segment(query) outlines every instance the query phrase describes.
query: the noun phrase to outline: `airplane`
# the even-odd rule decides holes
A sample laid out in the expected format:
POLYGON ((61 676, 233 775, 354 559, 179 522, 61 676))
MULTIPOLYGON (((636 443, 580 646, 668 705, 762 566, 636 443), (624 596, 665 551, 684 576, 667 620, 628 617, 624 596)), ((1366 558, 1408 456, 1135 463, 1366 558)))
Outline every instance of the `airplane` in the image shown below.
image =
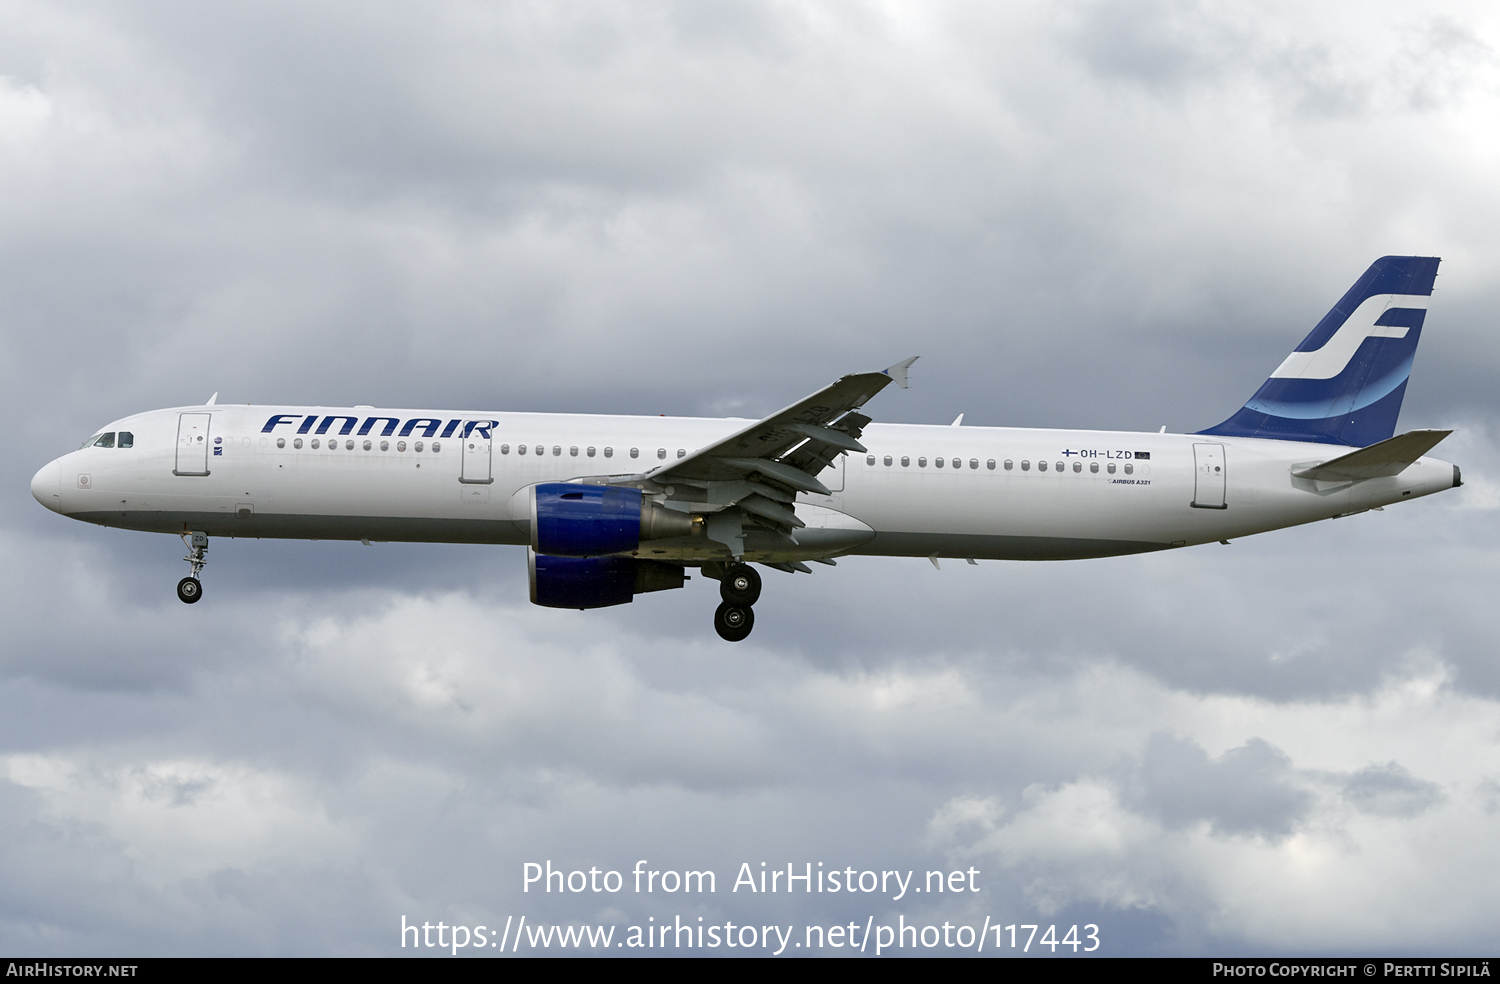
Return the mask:
POLYGON ((531 602, 543 607, 585 610, 629 603, 639 594, 683 587, 689 567, 720 583, 714 628, 728 642, 749 636, 763 581, 753 564, 791 574, 853 554, 946 559, 1059 560, 1117 556, 1218 542, 1391 505, 1462 485, 1459 466, 1425 456, 1450 430, 1394 431, 1435 280, 1439 257, 1386 256, 1375 261, 1240 410, 1216 426, 1185 434, 977 427, 874 423, 861 409, 891 382, 905 389, 913 357, 882 371, 851 374, 761 420, 294 406, 197 404, 119 418, 37 472, 30 487, 40 504, 67 517, 103 526, 180 535, 192 570, 176 589, 182 602, 197 603, 211 536, 526 545, 531 602))

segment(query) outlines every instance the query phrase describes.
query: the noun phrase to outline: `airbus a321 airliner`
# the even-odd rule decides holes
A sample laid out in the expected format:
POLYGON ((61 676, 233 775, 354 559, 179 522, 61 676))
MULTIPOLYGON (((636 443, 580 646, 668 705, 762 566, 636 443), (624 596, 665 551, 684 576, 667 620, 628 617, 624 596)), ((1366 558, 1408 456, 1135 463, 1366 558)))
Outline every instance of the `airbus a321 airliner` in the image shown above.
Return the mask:
POLYGON ((36 500, 62 515, 99 525, 181 535, 192 572, 177 585, 182 602, 197 603, 210 536, 481 543, 527 545, 531 602, 553 608, 589 609, 631 602, 638 593, 682 587, 690 566, 721 583, 714 627, 724 640, 742 641, 752 630, 762 580, 751 563, 792 573, 848 555, 1027 560, 1096 558, 1203 544, 1383 507, 1461 485, 1459 467, 1423 455, 1452 431, 1419 429, 1395 436, 1395 427, 1440 259, 1385 256, 1374 263, 1241 409, 1217 426, 1189 434, 876 424, 861 409, 890 382, 905 387, 911 358, 884 371, 850 375, 761 420, 286 406, 185 406, 119 418, 35 474, 31 487, 36 500))

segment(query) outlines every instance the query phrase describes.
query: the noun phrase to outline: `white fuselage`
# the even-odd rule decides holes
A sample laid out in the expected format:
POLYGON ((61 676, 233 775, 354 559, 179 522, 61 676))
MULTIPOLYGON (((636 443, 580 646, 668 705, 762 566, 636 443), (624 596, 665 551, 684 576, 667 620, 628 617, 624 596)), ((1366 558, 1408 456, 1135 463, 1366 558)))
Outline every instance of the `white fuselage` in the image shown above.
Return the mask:
MULTIPOLYGON (((211 536, 498 543, 532 542, 526 490, 536 483, 645 472, 743 428, 744 420, 556 414, 443 412, 352 408, 209 406, 152 411, 116 421, 103 430, 133 434, 132 448, 84 447, 39 470, 31 488, 39 501, 64 515, 106 526, 169 533, 201 531, 211 536), (300 420, 336 418, 324 434, 296 433, 300 420), (184 414, 203 423, 196 436, 184 436, 184 414), (206 464, 183 465, 184 446, 206 464), (279 414, 288 421, 264 429, 279 414)), ((1350 450, 1331 445, 1197 435, 873 424, 860 437, 869 454, 850 454, 817 476, 832 494, 798 496, 797 513, 808 525, 790 546, 785 538, 746 541, 748 560, 786 561, 853 554, 1012 559, 1063 559, 1115 555, 1222 540, 1338 516, 1437 492, 1458 484, 1454 466, 1425 457, 1395 477, 1339 483, 1298 480, 1291 472, 1350 450)), ((724 547, 701 537, 643 543, 639 555, 690 563, 725 555, 724 547)))

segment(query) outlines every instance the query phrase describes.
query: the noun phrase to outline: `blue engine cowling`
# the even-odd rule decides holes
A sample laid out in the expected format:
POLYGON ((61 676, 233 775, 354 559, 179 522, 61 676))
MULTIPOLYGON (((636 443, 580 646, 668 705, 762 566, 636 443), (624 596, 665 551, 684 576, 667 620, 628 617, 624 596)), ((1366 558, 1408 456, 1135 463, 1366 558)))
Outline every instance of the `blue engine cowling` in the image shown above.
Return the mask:
POLYGON ((583 609, 606 607, 632 602, 635 593, 683 587, 685 570, 681 566, 627 557, 579 558, 541 555, 529 550, 530 596, 532 603, 545 607, 583 609))
POLYGON ((635 488, 565 483, 544 483, 534 487, 532 495, 532 547, 539 554, 562 558, 597 558, 634 551, 643 539, 692 535, 695 530, 693 517, 646 500, 641 491, 635 488))

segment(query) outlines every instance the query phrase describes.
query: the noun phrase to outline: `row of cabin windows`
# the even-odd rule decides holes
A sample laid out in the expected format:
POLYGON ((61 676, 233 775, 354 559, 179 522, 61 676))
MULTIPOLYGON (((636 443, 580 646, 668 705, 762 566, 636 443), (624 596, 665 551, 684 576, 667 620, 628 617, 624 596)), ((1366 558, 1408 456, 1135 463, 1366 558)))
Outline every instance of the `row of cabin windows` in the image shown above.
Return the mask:
MULTIPOLYGON (((339 446, 338 438, 328 438, 327 443, 327 450, 337 450, 339 446)), ((395 449, 399 452, 406 452, 408 443, 403 440, 395 442, 395 449)), ((307 444, 313 450, 321 449, 320 439, 312 438, 307 444)), ((412 446, 413 451, 420 453, 424 451, 424 441, 415 441, 412 446)), ((440 453, 442 444, 438 441, 432 441, 430 447, 431 453, 440 453)), ((301 449, 304 445, 303 439, 299 437, 292 439, 293 449, 301 449)), ((367 439, 362 442, 362 449, 368 451, 374 449, 374 442, 367 439)), ((378 445, 380 451, 389 451, 391 442, 381 440, 378 445)), ((345 450, 355 450, 356 442, 351 439, 344 441, 345 450)), ((276 447, 285 448, 287 442, 285 437, 276 439, 276 447)))
MULTIPOLYGON (((519 456, 533 453, 538 456, 546 455, 547 449, 542 445, 519 445, 514 449, 519 456)), ((590 446, 583 449, 586 457, 595 457, 598 452, 598 448, 590 446)), ((339 443, 336 438, 330 438, 327 443, 328 450, 337 450, 339 443)), ((407 441, 396 441, 395 445, 397 452, 406 452, 407 441)), ((553 456, 562 456, 563 446, 557 445, 550 448, 553 456)), ((303 439, 299 437, 292 440, 292 446, 297 450, 304 446, 303 439)), ((412 447, 415 452, 423 452, 425 442, 415 441, 412 447)), ((383 440, 379 442, 379 451, 389 451, 391 442, 383 440)), ((669 453, 667 449, 659 448, 656 453, 657 459, 665 459, 669 453)), ((309 447, 315 450, 320 448, 320 439, 312 438, 309 442, 309 447)), ((499 448, 501 454, 511 454, 511 444, 502 444, 499 448)), ((614 451, 613 447, 604 447, 602 456, 609 458, 613 457, 614 451)), ((577 457, 580 453, 579 446, 573 446, 568 449, 569 456, 577 457)), ((629 448, 630 458, 640 458, 640 448, 629 448)), ((432 441, 431 452, 439 453, 441 449, 440 441, 432 441)), ((353 439, 344 441, 346 450, 354 450, 356 443, 353 439)), ((372 440, 363 440, 362 445, 364 450, 373 450, 372 440)), ((285 437, 276 439, 277 448, 285 448, 287 441, 285 437)), ((677 449, 676 456, 680 458, 687 456, 686 449, 677 449)), ((102 442, 107 438, 112 442, 114 435, 107 434, 98 439, 102 442)), ((129 440, 130 434, 122 432, 122 440, 129 440)), ((113 446, 100 442, 99 446, 113 446)), ((128 447, 130 443, 125 443, 120 446, 128 447)))
MULTIPOLYGON (((1071 463, 1072 471, 1080 474, 1084 468, 1084 462, 1075 460, 1071 463)), ((1067 470, 1068 464, 1060 461, 1052 464, 1051 468, 1060 473, 1067 470)), ((948 458, 935 458, 932 463, 938 468, 943 468, 950 463, 948 458)), ((1039 460, 1036 464, 1038 471, 1045 472, 1049 470, 1049 462, 1039 460)), ((1092 460, 1088 466, 1091 473, 1097 474, 1100 470, 1100 463, 1092 460)), ((964 463, 961 458, 951 458, 952 469, 961 469, 964 463)), ((1001 467, 1007 471, 1013 470, 1016 462, 1007 458, 1001 467)), ((916 460, 917 467, 924 468, 928 466, 928 458, 919 456, 916 460)), ((978 458, 970 458, 968 464, 969 469, 977 470, 980 466, 978 458)), ((908 456, 901 456, 899 460, 902 467, 910 467, 912 459, 908 456)), ((1115 474, 1117 465, 1113 462, 1108 462, 1105 467, 1107 474, 1115 474)), ((1032 464, 1029 460, 1021 460, 1020 465, 1021 471, 1030 471, 1032 464)), ((997 461, 989 458, 986 462, 986 468, 992 471, 997 469, 997 461)), ((883 465, 889 467, 895 463, 893 456, 887 455, 883 457, 883 465)), ((1125 475, 1133 474, 1134 467, 1132 463, 1125 463, 1123 467, 1125 475)), ((867 466, 875 466, 877 462, 877 455, 867 455, 867 466)))
MULTIPOLYGON (((540 456, 547 454, 547 448, 543 445, 530 446, 526 445, 516 445, 515 452, 520 455, 531 453, 540 456)), ((598 452, 597 447, 589 446, 582 450, 586 457, 595 457, 598 452)), ((667 459, 669 449, 659 448, 656 452, 657 459, 667 459)), ((561 456, 564 448, 558 444, 551 447, 551 455, 561 456)), ((568 456, 577 457, 580 453, 580 447, 572 446, 568 448, 568 456)), ((605 458, 612 458, 615 450, 611 447, 603 447, 602 452, 605 458)), ((640 448, 629 448, 629 458, 640 458, 640 448)), ((503 444, 498 448, 502 455, 511 453, 511 445, 503 444)), ((678 448, 675 453, 677 458, 685 457, 687 453, 686 449, 678 448)))
POLYGON ((80 447, 120 448, 124 449, 133 448, 133 432, 120 431, 117 436, 116 432, 107 432, 88 439, 80 447))

